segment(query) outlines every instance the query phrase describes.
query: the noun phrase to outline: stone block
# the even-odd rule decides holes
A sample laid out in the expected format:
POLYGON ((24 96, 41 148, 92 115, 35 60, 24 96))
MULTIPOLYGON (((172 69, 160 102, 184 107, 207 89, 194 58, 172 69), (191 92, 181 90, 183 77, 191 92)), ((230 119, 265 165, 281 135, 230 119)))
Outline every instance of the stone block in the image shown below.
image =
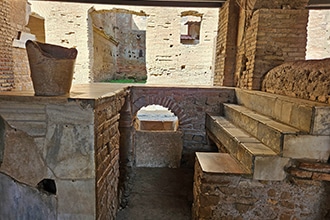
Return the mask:
POLYGON ((38 147, 34 141, 33 137, 20 130, 12 128, 6 123, 2 123, 3 127, 1 128, 3 137, 4 137, 3 142, 4 145, 1 147, 3 151, 2 160, 0 171, 3 172, 19 181, 28 185, 35 186, 46 176, 47 170, 45 162, 44 163, 42 152, 39 151, 38 147))
MULTIPOLYGON (((297 104, 292 107, 292 111, 290 119, 290 125, 302 130, 303 131, 310 132, 312 123, 313 110, 311 106, 309 106, 301 104, 297 104)), ((298 99, 295 101, 298 102, 298 99)))
POLYGON ((323 107, 317 106, 316 108, 315 106, 314 119, 312 129, 312 134, 317 135, 330 135, 330 106, 326 107, 325 106, 323 107))
POLYGON ((259 180, 269 180, 280 181, 286 178, 286 174, 284 170, 284 167, 289 163, 290 159, 291 158, 275 157, 262 157, 258 156, 255 158, 254 167, 255 165, 254 171, 253 178, 259 180))
POLYGON ((246 172, 236 160, 232 158, 229 154, 221 153, 207 153, 197 152, 196 155, 197 161, 198 161, 203 172, 208 173, 216 173, 221 174, 219 173, 228 174, 246 174, 246 172))
POLYGON ((18 182, 10 177, 0 172, 0 215, 2 219, 42 219, 46 218, 50 220, 57 220, 57 200, 55 195, 46 194, 34 188, 18 182))
POLYGON ((180 167, 182 151, 183 147, 182 142, 182 133, 178 131, 173 132, 169 131, 154 131, 150 132, 144 131, 137 131, 135 135, 136 167, 168 167, 175 168, 180 167))
POLYGON ((288 135, 284 137, 283 154, 284 157, 289 157, 297 159, 313 159, 323 161, 327 161, 329 157, 330 151, 330 136, 323 136, 301 135, 288 135))
POLYGON ((77 178, 90 178, 95 177, 94 147, 94 126, 92 125, 76 125, 64 124, 54 125, 54 124, 48 126, 45 143, 47 150, 46 162, 50 168, 58 178, 74 179, 77 178))
POLYGON ((94 116, 93 109, 89 106, 85 106, 81 103, 77 102, 69 102, 69 103, 61 105, 56 105, 48 104, 46 110, 48 119, 50 123, 63 124, 74 124, 87 125, 94 124, 94 116), (65 114, 62 113, 65 112, 65 114))
POLYGON ((60 213, 59 219, 95 219, 96 213, 96 209, 95 204, 96 206, 95 189, 95 179, 84 179, 76 180, 78 179, 63 180, 57 179, 56 182, 57 188, 58 194, 57 192, 58 204, 58 213, 60 213))

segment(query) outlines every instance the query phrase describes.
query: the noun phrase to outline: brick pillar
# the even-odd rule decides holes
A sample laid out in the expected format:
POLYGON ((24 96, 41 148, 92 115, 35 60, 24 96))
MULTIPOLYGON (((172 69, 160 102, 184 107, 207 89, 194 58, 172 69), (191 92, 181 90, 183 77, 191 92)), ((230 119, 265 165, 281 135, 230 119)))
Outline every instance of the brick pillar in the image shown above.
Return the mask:
POLYGON ((235 86, 234 78, 235 68, 236 59, 235 61, 236 53, 236 47, 238 24, 238 6, 234 0, 228 0, 223 6, 220 10, 219 15, 218 33, 217 38, 216 55, 215 72, 214 81, 214 85, 219 86, 221 85, 226 86, 235 86))
POLYGON ((13 31, 10 20, 11 8, 11 0, 0 0, 0 29, 1 33, 0 42, 0 91, 12 90, 14 82, 13 67, 13 63, 12 40, 13 31))
POLYGON ((263 77, 271 69, 285 62, 300 60, 304 60, 305 56, 307 39, 307 31, 306 31, 308 19, 308 10, 295 10, 273 9, 261 9, 256 12, 254 16, 256 16, 258 21, 257 26, 257 33, 250 33, 252 34, 256 34, 256 41, 254 49, 254 53, 248 62, 252 63, 248 72, 253 74, 249 74, 249 82, 247 86, 249 89, 260 90, 263 77))

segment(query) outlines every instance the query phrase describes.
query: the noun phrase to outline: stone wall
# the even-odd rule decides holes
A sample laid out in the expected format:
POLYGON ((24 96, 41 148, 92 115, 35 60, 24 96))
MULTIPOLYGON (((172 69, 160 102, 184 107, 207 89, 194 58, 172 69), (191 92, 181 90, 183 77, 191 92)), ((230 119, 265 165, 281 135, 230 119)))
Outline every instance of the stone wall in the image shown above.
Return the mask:
POLYGON ((95 73, 91 75, 93 83, 94 82, 98 82, 110 79, 112 79, 116 72, 116 62, 115 58, 116 54, 116 45, 110 41, 109 37, 101 30, 94 28, 93 35, 93 51, 94 57, 92 65, 92 72, 95 73))
POLYGON ((213 85, 213 54, 214 42, 217 32, 217 24, 216 19, 218 15, 218 9, 174 8, 160 8, 154 7, 151 11, 145 11, 149 14, 147 30, 147 64, 148 78, 147 83, 152 84, 190 85, 213 85), (181 28, 181 13, 188 14, 201 13, 202 15, 201 26, 199 43, 194 45, 180 44, 181 28))
POLYGON ((328 31, 330 28, 330 10, 329 9, 325 10, 309 10, 309 18, 307 32, 307 38, 306 59, 321 59, 330 57, 330 32, 328 31))
POLYGON ((125 98, 128 92, 124 91, 119 92, 110 98, 105 99, 98 103, 95 110, 95 152, 96 174, 96 212, 97 214, 96 219, 115 219, 119 205, 119 193, 118 189, 119 181, 119 160, 120 136, 119 127, 120 111, 125 102, 125 98))
POLYGON ((98 11, 92 8, 89 13, 93 28, 93 49, 91 65, 92 71, 92 81, 97 82, 106 80, 131 78, 136 79, 145 79, 147 74, 146 71, 145 55, 146 51, 145 44, 145 30, 134 30, 132 29, 134 22, 132 15, 145 16, 146 14, 142 12, 136 12, 122 9, 100 10, 98 11))
POLYGON ((135 30, 131 27, 136 26, 132 15, 145 16, 147 15, 143 12, 138 13, 130 11, 132 12, 128 13, 116 13, 116 19, 118 30, 116 30, 116 38, 120 42, 118 46, 116 67, 117 65, 117 73, 114 78, 119 79, 127 78, 140 80, 147 78, 146 61, 146 30, 135 30))
POLYGON ((90 82, 90 77, 91 65, 89 61, 93 58, 91 53, 93 48, 92 43, 92 26, 89 26, 88 11, 93 5, 87 4, 64 3, 54 2, 43 2, 30 0, 32 11, 43 17, 45 20, 46 43, 58 45, 65 47, 75 47, 78 51, 78 55, 76 60, 75 71, 73 82, 75 84, 90 82))
POLYGON ((32 10, 45 18, 46 42, 67 47, 76 47, 79 51, 77 59, 73 83, 77 84, 90 82, 93 78, 93 70, 92 65, 89 61, 94 59, 91 22, 88 18, 88 11, 92 6, 97 10, 107 10, 111 11, 114 7, 119 8, 123 8, 133 11, 137 14, 142 10, 147 16, 146 42, 147 52, 140 54, 140 47, 144 48, 143 41, 144 36, 142 32, 137 34, 141 37, 138 41, 136 32, 128 36, 125 31, 120 35, 118 41, 124 45, 128 45, 119 50, 125 59, 118 60, 119 72, 125 72, 127 77, 131 77, 127 72, 135 76, 137 72, 148 71, 148 83, 159 84, 181 84, 212 85, 213 81, 213 49, 216 33, 217 35, 217 23, 218 9, 200 9, 199 13, 203 14, 200 38, 200 43, 196 45, 182 45, 180 42, 181 16, 181 12, 186 11, 193 11, 197 9, 193 8, 171 8, 147 7, 120 6, 104 5, 80 4, 48 2, 35 1, 31 0, 32 10), (129 43, 128 39, 134 39, 133 44, 129 47, 129 43), (144 62, 151 64, 145 68, 144 62), (62 24, 60 27, 58 23, 62 24))
POLYGON ((315 101, 326 103, 330 103, 330 88, 329 84, 330 80, 330 59, 326 59, 322 60, 312 60, 292 62, 285 63, 281 65, 276 67, 268 72, 265 77, 262 84, 262 91, 294 97, 315 101))
POLYGON ((12 43, 13 33, 13 28, 11 25, 11 21, 10 19, 12 6, 11 5, 12 1, 8 0, 2 0, 0 3, 0 27, 1 31, 0 46, 0 91, 8 90, 12 89, 14 84, 13 65, 12 43))
POLYGON ((283 181, 260 181, 254 180, 238 175, 213 174, 203 173, 197 160, 195 167, 194 188, 193 219, 199 220, 214 219, 233 219, 237 220, 250 219, 260 220, 271 219, 328 219, 330 214, 328 205, 330 201, 330 183, 312 180, 303 180, 298 178, 294 178, 283 181))
MULTIPOLYGON (((131 88, 132 97, 131 98, 131 116, 133 120, 140 108, 153 104, 160 105, 167 108, 177 116, 179 121, 179 129, 182 133, 183 137, 183 150, 181 162, 181 166, 185 166, 192 167, 194 163, 194 153, 197 151, 210 151, 214 150, 209 146, 205 130, 205 112, 214 112, 219 113, 221 112, 220 103, 226 102, 233 103, 234 101, 235 93, 234 89, 227 88, 207 87, 200 88, 178 87, 165 87, 167 86, 152 87, 136 86, 131 88)), ((128 160, 134 161, 133 157, 128 160)))
MULTIPOLYGON (((45 179, 52 179, 56 188, 56 196, 45 200, 50 202, 49 213, 55 213, 57 219, 104 219, 109 217, 113 219, 116 215, 119 204, 118 190, 119 174, 119 113, 125 101, 126 90, 122 90, 94 99, 89 96, 84 98, 46 97, 35 96, 31 93, 25 93, 25 96, 11 96, 1 95, 0 100, 0 153, 0 172, 9 176, 22 184, 28 185, 34 192, 41 181, 45 179), (56 197, 56 202, 52 201, 56 197)), ((11 204, 6 204, 1 197, 0 203, 7 205, 1 209, 0 216, 6 216, 11 204)), ((25 210, 28 206, 34 209, 40 205, 37 201, 32 204, 21 202, 20 207, 25 210)), ((29 196, 18 192, 17 196, 24 198, 29 196)), ((32 214, 42 216, 36 209, 32 214)), ((40 191, 38 196, 45 197, 40 191)), ((39 203, 44 202, 41 198, 39 203)), ((0 185, 5 183, 0 181, 0 185)))

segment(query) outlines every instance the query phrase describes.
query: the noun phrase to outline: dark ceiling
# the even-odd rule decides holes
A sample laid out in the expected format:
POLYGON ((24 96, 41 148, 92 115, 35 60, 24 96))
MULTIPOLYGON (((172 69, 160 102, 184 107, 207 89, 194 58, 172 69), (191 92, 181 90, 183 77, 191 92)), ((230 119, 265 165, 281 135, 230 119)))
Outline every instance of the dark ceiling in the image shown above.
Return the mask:
MULTIPOLYGON (((220 8, 226 0, 199 0, 201 1, 195 0, 36 0, 39 1, 46 1, 50 2, 54 1, 59 2, 63 2, 84 3, 101 4, 122 5, 126 5, 147 6, 151 6, 174 7, 215 7, 220 8)), ((330 9, 330 0, 309 0, 307 8, 310 9, 330 9)))
POLYGON ((226 0, 204 0, 200 1, 194 0, 39 0, 38 1, 59 2, 63 2, 84 3, 102 4, 121 5, 126 5, 147 6, 159 6, 166 7, 164 6, 171 7, 215 7, 220 8, 222 5, 226 0))

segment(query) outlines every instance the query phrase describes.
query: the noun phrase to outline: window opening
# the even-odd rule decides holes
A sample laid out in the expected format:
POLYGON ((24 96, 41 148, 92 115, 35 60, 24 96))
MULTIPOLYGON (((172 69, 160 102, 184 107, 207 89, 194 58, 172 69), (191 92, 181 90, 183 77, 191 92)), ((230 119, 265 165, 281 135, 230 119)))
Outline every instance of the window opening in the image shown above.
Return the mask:
POLYGON ((199 44, 200 38, 200 31, 202 15, 200 13, 193 11, 195 12, 186 13, 182 13, 181 18, 181 31, 180 40, 181 44, 194 45, 199 44))
POLYGON ((162 130, 163 131, 176 131, 178 128, 178 118, 169 109, 159 105, 150 105, 146 107, 143 107, 138 111, 137 116, 135 122, 135 126, 137 130, 141 130, 158 131, 162 130))

